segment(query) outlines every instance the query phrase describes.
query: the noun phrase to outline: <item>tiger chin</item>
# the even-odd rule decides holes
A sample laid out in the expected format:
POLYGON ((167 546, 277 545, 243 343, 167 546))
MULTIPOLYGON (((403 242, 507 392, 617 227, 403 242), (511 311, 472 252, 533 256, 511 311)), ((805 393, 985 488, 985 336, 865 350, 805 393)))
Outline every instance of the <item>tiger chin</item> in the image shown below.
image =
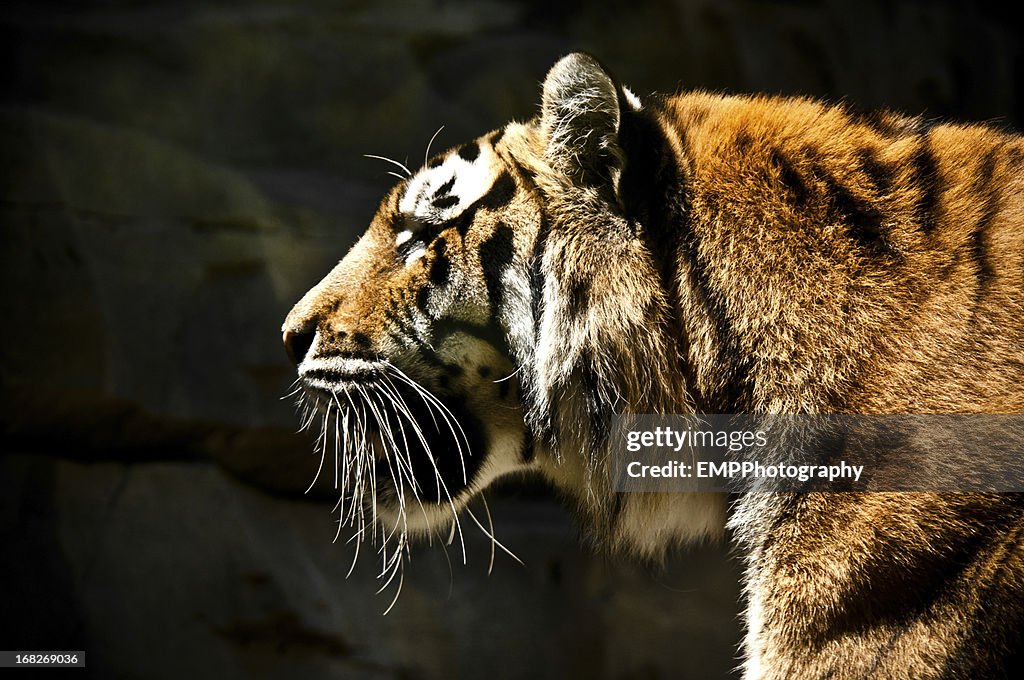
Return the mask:
POLYGON ((675 547, 728 534, 745 560, 745 678, 945 678, 1020 677, 1024 623, 1024 502, 1018 494, 856 493, 756 494, 616 494, 609 473, 609 430, 614 415, 690 413, 1021 413, 1024 405, 1024 140, 987 126, 946 124, 884 112, 871 114, 801 98, 725 96, 701 92, 639 98, 590 57, 577 52, 556 63, 544 81, 540 113, 440 154, 406 176, 386 195, 366 232, 339 264, 294 307, 283 325, 284 343, 297 368, 309 423, 319 419, 321 452, 337 472, 342 522, 381 551, 393 578, 411 536, 448 536, 470 522, 488 531, 477 500, 496 479, 539 474, 567 499, 598 546, 656 560, 675 547))

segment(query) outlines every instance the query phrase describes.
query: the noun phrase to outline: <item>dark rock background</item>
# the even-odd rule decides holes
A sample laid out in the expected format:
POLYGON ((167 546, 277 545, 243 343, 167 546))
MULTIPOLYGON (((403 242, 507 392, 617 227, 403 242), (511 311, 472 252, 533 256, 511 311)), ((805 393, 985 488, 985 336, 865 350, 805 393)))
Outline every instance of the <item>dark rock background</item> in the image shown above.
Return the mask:
POLYGON ((387 595, 376 596, 373 561, 364 559, 346 581, 351 547, 335 543, 328 489, 301 495, 317 467, 284 394, 293 376, 279 344, 279 326, 290 305, 333 264, 367 223, 390 179, 368 152, 418 162, 431 135, 443 124, 435 149, 533 114, 543 73, 558 56, 573 49, 591 50, 638 93, 691 88, 807 94, 936 116, 995 121, 1018 128, 1024 112, 1024 72, 1017 26, 1001 3, 648 0, 552 3, 532 0, 337 2, 322 0, 202 3, 137 0, 125 2, 6 3, 0 11, 0 168, 0 460, 0 649, 84 649, 94 677, 603 678, 721 677, 736 664, 739 567, 722 546, 691 550, 660 570, 606 560, 579 546, 566 514, 540 490, 497 492, 494 508, 499 537, 521 555, 524 568, 499 553, 493 575, 487 576, 489 546, 479 535, 469 539, 469 565, 449 567, 438 546, 416 552, 399 605, 386 618, 387 595))

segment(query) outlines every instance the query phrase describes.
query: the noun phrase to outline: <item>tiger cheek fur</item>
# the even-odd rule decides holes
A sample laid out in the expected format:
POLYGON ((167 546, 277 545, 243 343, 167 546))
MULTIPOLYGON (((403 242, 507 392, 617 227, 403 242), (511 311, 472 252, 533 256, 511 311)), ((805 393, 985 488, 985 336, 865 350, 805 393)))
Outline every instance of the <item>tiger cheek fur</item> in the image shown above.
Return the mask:
POLYGON ((323 424, 322 449, 339 454, 342 521, 401 556, 409 535, 448 531, 493 480, 523 472, 538 473, 563 493, 599 546, 656 560, 675 546, 725 534, 727 523, 746 562, 746 678, 1014 677, 1024 626, 1024 504, 1017 495, 747 494, 728 505, 721 494, 617 494, 612 491, 608 439, 611 417, 623 413, 795 413, 1022 412, 1024 398, 1024 142, 987 126, 946 125, 889 113, 864 114, 802 98, 728 97, 700 92, 640 100, 587 55, 573 54, 556 63, 545 79, 540 113, 435 157, 389 193, 364 237, 329 275, 298 303, 284 324, 285 345, 297 364, 306 403, 323 424))

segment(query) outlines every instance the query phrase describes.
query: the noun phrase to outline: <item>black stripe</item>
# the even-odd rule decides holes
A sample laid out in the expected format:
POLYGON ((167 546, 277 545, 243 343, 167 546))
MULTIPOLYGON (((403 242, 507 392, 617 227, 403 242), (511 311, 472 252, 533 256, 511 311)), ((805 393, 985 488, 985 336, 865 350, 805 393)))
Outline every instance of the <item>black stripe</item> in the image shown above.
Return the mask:
POLYGON ((514 181, 508 172, 502 172, 490 189, 479 201, 480 205, 494 211, 504 207, 510 202, 514 196, 517 189, 514 181))
POLYGON ((416 328, 411 311, 399 305, 393 305, 385 310, 385 316, 389 323, 389 327, 395 329, 388 334, 402 347, 410 341, 415 344, 419 342, 419 338, 416 334, 416 328))
POLYGON ((921 136, 919 144, 910 160, 910 165, 913 171, 913 182, 917 188, 918 196, 915 212, 916 219, 922 231, 926 234, 933 233, 937 225, 937 218, 939 207, 941 181, 939 175, 936 160, 931 150, 929 138, 926 134, 921 136))
POLYGON ((526 356, 515 357, 520 361, 525 362, 527 369, 520 378, 527 388, 522 393, 524 412, 529 414, 527 424, 532 430, 536 439, 543 440, 552 450, 557 445, 553 424, 555 405, 550 405, 550 411, 541 413, 537 406, 537 395, 546 388, 535 383, 536 376, 532 369, 536 348, 540 338, 541 324, 543 312, 543 292, 546 280, 542 265, 543 256, 550 230, 550 218, 542 211, 541 220, 534 243, 528 266, 528 273, 530 292, 530 310, 532 319, 533 340, 526 356))
POLYGON ((585 316, 590 304, 591 286, 590 281, 582 278, 575 277, 568 285, 567 298, 567 311, 570 316, 574 318, 585 316))
POLYGON ((521 448, 521 457, 524 463, 529 463, 533 461, 536 454, 534 438, 529 428, 528 427, 524 429, 521 448))
POLYGON ((861 122, 865 124, 877 133, 885 137, 898 137, 907 134, 909 131, 906 125, 900 124, 900 119, 896 118, 891 112, 885 111, 873 111, 866 113, 859 118, 861 122))
POLYGON ((504 287, 502 276, 512 261, 514 253, 513 240, 513 232, 505 223, 499 221, 492 235, 485 240, 479 247, 479 258, 493 313, 501 307, 504 287))
MULTIPOLYGON (((325 368, 313 368, 304 372, 304 378, 334 383, 341 382, 372 383, 379 379, 379 375, 376 369, 371 370, 364 373, 352 374, 325 368)), ((360 359, 364 361, 373 361, 373 357, 345 352, 339 352, 323 355, 324 358, 360 359)))
POLYGON ((1000 193, 998 185, 994 178, 995 170, 1002 147, 998 146, 987 153, 981 164, 976 184, 976 190, 984 204, 980 218, 973 228, 971 239, 971 255, 977 269, 978 284, 975 296, 975 303, 979 304, 995 278, 995 270, 992 263, 987 242, 987 233, 999 212, 1000 206, 1000 193))
POLYGON ((415 301, 416 306, 425 314, 429 316, 428 307, 430 294, 433 290, 431 286, 424 285, 416 292, 415 301))
POLYGON ((458 204, 460 200, 457 196, 451 195, 446 195, 439 198, 434 199, 430 202, 432 206, 440 210, 444 210, 453 207, 458 204))
MULTIPOLYGON (((970 585, 963 586, 978 605, 969 620, 969 628, 961 631, 957 646, 949 651, 947 667, 948 677, 983 677, 979 672, 984 667, 982 657, 994 657, 1000 674, 992 677, 1022 677, 1018 671, 1022 652, 1020 645, 1020 624, 1021 612, 1017 604, 1014 569, 1008 579, 1004 575, 1008 565, 1016 561, 1021 529, 1019 512, 1011 513, 1005 503, 1001 502, 995 511, 1005 518, 1005 524, 993 525, 985 532, 962 547, 958 562, 964 572, 971 564, 976 567, 987 566, 985 579, 978 579, 978 568, 972 570, 970 585), (979 654, 979 650, 1000 649, 998 654, 979 654)), ((1021 498, 1019 494, 1000 495, 1000 501, 1012 498, 1011 504, 1021 498)), ((951 587, 961 591, 954 582, 951 587)))
POLYGON ((584 356, 579 359, 579 373, 585 407, 590 420, 591 438, 590 445, 593 450, 602 450, 607 443, 610 432, 614 406, 601 396, 601 379, 590 357, 584 356))
POLYGON ((447 241, 443 236, 437 238, 431 247, 433 254, 430 264, 429 281, 432 286, 437 287, 444 287, 448 282, 450 277, 451 265, 447 252, 447 241))
POLYGON ((542 215, 541 221, 531 257, 529 267, 529 280, 531 295, 531 308, 535 338, 539 339, 541 322, 543 311, 543 291, 546 284, 546 279, 542 266, 544 252, 550 230, 550 222, 546 215, 542 215))
POLYGON ((860 167, 873 187, 876 198, 882 198, 890 195, 895 179, 895 169, 879 160, 874 149, 867 147, 861 147, 857 153, 860 167))
POLYGON ((741 155, 747 155, 751 149, 753 142, 752 138, 749 133, 745 131, 741 131, 736 135, 734 143, 737 151, 741 155))
POLYGON ((873 203, 857 195, 848 187, 842 184, 830 174, 824 173, 822 178, 827 188, 827 193, 831 200, 831 207, 837 220, 847 225, 848 235, 862 248, 875 254, 884 255, 897 254, 885 238, 883 231, 884 215, 873 203))
POLYGON ((1014 170, 1019 170, 1024 160, 1024 149, 1014 146, 1009 149, 1007 153, 1007 165, 1014 170))
MULTIPOLYGON (((879 208, 876 196, 861 196, 833 175, 824 160, 818 157, 816 151, 810 147, 806 147, 801 151, 808 160, 807 166, 815 181, 821 183, 831 220, 846 225, 848 236, 864 250, 874 255, 890 256, 897 254, 885 237, 883 228, 885 217, 879 208)), ((780 178, 787 187, 798 205, 817 197, 817 189, 811 190, 793 165, 777 149, 771 158, 780 166, 780 178)), ((872 156, 867 160, 871 168, 859 167, 865 172, 871 171, 882 176, 878 181, 886 182, 884 168, 872 156)), ((862 151, 857 155, 862 164, 865 159, 862 151)))
POLYGON ((750 377, 749 360, 743 356, 738 332, 734 328, 724 300, 718 295, 711 284, 706 270, 707 264, 701 260, 692 230, 687 226, 680 234, 679 246, 689 265, 687 286, 693 293, 698 304, 704 308, 703 318, 710 321, 715 340, 715 349, 718 356, 715 363, 724 384, 721 394, 712 394, 705 391, 707 386, 695 384, 695 388, 703 391, 703 407, 709 412, 729 413, 742 411, 751 403, 753 387, 750 377))
POLYGON ((814 194, 813 190, 804 179, 794 164, 785 156, 780 149, 773 149, 769 157, 770 164, 778 170, 778 179, 783 191, 797 207, 802 207, 807 205, 814 194))
POLYGON ((485 195, 478 199, 455 219, 454 225, 457 230, 464 238, 474 221, 476 214, 480 207, 485 207, 492 211, 496 211, 508 204, 516 192, 516 186, 509 173, 503 171, 485 195))
POLYGON ((995 218, 998 203, 993 201, 992 206, 988 208, 972 234, 971 249, 974 262, 977 268, 978 283, 977 302, 983 296, 986 289, 992 282, 995 277, 995 271, 990 259, 987 244, 987 225, 995 218))
POLYGON ((438 187, 432 195, 432 198, 438 198, 445 195, 449 194, 454 185, 456 180, 454 176, 438 187))
POLYGON ((456 151, 458 155, 465 160, 471 162, 476 160, 480 153, 480 147, 478 143, 474 141, 475 142, 470 142, 463 145, 456 151))
MULTIPOLYGON (((680 341, 678 366, 698 397, 699 406, 707 412, 729 413, 749 405, 752 389, 748 361, 741 355, 738 335, 734 330, 724 301, 716 296, 705 268, 709 263, 701 262, 696 236, 692 227, 688 181, 664 132, 653 117, 642 115, 623 116, 620 131, 620 141, 630 160, 625 169, 620 185, 628 217, 637 220, 646 227, 638 232, 650 253, 656 258, 663 291, 669 301, 667 323, 672 330, 670 335, 680 341), (689 290, 702 312, 699 317, 710 321, 714 342, 716 376, 707 385, 696 379, 695 369, 686 359, 686 335, 684 322, 674 310, 680 309, 679 290, 682 286, 689 290), (679 259, 689 264, 683 270, 688 279, 684 282, 679 281, 679 259)), ((736 139, 738 146, 752 147, 755 140, 741 132, 736 139)), ((708 112, 701 110, 697 115, 702 119, 708 112)))

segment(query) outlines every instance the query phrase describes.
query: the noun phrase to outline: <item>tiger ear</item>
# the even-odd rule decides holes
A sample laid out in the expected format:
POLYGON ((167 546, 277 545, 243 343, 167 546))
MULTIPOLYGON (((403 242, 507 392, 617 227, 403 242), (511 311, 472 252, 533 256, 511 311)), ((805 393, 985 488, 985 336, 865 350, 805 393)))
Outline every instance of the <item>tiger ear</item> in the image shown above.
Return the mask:
POLYGON ((623 164, 623 154, 618 142, 618 134, 621 116, 618 85, 593 57, 583 53, 572 53, 559 60, 548 73, 543 85, 541 131, 546 144, 545 151, 546 160, 553 169, 569 177, 574 183, 586 186, 607 186, 612 188, 623 164))

